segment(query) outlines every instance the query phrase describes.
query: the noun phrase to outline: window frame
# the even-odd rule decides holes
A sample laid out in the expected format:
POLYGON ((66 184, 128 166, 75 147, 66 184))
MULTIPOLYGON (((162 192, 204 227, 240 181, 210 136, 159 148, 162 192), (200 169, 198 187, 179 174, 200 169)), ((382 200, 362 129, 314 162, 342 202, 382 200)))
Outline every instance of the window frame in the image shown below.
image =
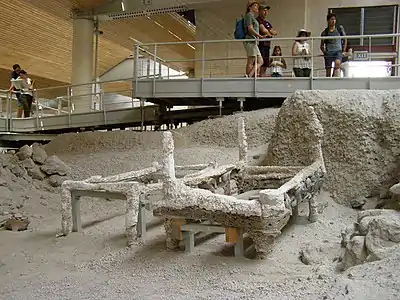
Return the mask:
MULTIPOLYGON (((394 34, 399 33, 400 28, 399 27, 400 9, 400 5, 396 4, 392 4, 390 5, 377 5, 367 6, 345 7, 328 8, 328 13, 332 13, 336 10, 341 10, 359 8, 360 10, 360 22, 359 35, 361 36, 365 34, 365 8, 375 8, 377 9, 385 7, 392 7, 394 8, 393 19, 393 26, 392 33, 394 34)), ((392 39, 392 43, 391 45, 387 44, 383 44, 378 46, 392 46, 396 47, 397 40, 395 36, 392 39)), ((360 37, 359 40, 359 45, 355 45, 358 46, 364 46, 364 38, 360 37)), ((378 45, 376 45, 371 46, 374 47, 378 45)))

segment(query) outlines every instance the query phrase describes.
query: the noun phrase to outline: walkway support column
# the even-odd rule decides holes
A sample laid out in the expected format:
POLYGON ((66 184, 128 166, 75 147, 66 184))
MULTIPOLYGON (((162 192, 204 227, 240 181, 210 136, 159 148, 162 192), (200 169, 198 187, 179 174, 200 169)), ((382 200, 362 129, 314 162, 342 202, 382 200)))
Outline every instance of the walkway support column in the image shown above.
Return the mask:
POLYGON ((72 57, 72 77, 71 79, 72 85, 78 85, 83 84, 85 85, 77 86, 72 88, 72 100, 74 111, 75 113, 86 112, 90 111, 92 108, 92 86, 91 82, 93 81, 93 55, 94 21, 87 19, 73 19, 73 34, 72 57))

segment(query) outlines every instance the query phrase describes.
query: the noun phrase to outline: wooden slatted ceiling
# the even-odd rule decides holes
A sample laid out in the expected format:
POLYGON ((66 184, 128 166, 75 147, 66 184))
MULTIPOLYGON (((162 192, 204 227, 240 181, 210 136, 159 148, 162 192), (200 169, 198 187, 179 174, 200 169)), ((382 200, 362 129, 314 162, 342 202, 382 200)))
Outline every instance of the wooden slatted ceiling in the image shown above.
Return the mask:
MULTIPOLYGON (((19 0, 12 1, 14 2, 2 1, 0 8, 0 27, 6 30, 0 30, 0 67, 8 69, 15 63, 19 63, 32 74, 62 82, 70 82, 71 70, 72 34, 72 25, 70 20, 64 20, 42 10, 38 9, 19 0), (15 22, 15 5, 19 6, 19 17, 24 22, 15 22)), ((114 65, 131 54, 132 51, 105 39, 100 39, 101 51, 99 52, 100 62, 100 71, 103 71, 114 65)))
MULTIPOLYGON (((87 8, 93 5, 99 5, 108 0, 73 1, 69 0, 12 0, 0 0, 0 23, 2 30, 0 30, 0 68, 10 69, 13 63, 19 63, 32 74, 45 78, 51 78, 51 83, 60 82, 69 83, 71 74, 72 30, 72 21, 70 17, 70 8, 78 6, 87 8), (18 10, 18 17, 14 14, 18 10), (17 23, 16 20, 24 20, 17 23)), ((146 17, 135 19, 105 22, 100 25, 105 34, 100 36, 99 49, 99 75, 132 54, 133 43, 129 37, 148 43, 170 41, 179 41, 176 37, 168 33, 169 29, 184 40, 193 40, 194 36, 173 18, 168 15, 162 15, 152 17, 166 28, 161 28, 146 17)), ((161 57, 179 59, 194 58, 194 51, 187 45, 171 47, 160 47, 157 54, 161 57)), ((184 70, 192 67, 193 63, 181 63, 176 68, 184 70)), ((8 74, 5 80, 8 80, 8 74)))

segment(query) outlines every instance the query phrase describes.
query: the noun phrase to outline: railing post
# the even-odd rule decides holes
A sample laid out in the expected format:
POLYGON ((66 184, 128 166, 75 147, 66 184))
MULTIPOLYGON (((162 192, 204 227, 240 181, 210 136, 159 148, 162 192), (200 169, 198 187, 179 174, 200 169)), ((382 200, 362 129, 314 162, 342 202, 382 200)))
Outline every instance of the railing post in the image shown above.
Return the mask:
POLYGON ((205 44, 203 40, 202 45, 201 68, 201 96, 204 96, 204 85, 205 61, 205 44))
POLYGON ((0 97, 0 117, 3 117, 3 97, 0 97))
POLYGON ((71 94, 70 96, 71 92, 71 87, 67 87, 67 96, 68 112, 68 127, 71 127, 71 94))
MULTIPOLYGON (((257 85, 257 81, 258 65, 258 57, 256 54, 255 59, 255 64, 254 81, 254 94, 253 92, 254 97, 257 97, 257 91, 256 93, 257 85)), ((258 47, 257 43, 257 39, 255 39, 255 47, 258 47)))
MULTIPOLYGON (((396 38, 396 45, 397 43, 396 50, 397 56, 396 61, 395 74, 396 76, 400 76, 400 32, 398 31, 396 38)), ((400 8, 399 11, 398 15, 400 16, 400 8)), ((398 24, 399 30, 400 28, 400 24, 398 24)))
POLYGON ((57 97, 57 115, 60 115, 61 114, 62 106, 62 97, 57 97))
POLYGON ((6 104, 6 131, 11 131, 10 128, 10 116, 9 107, 10 107, 9 103, 12 96, 12 91, 10 91, 7 93, 6 104))
POLYGON ((107 116, 106 105, 104 103, 104 87, 103 83, 100 83, 101 97, 102 107, 103 113, 104 125, 107 125, 107 116))
POLYGON ((369 45, 368 45, 369 61, 371 61, 372 47, 372 41, 371 36, 369 36, 368 41, 369 45))
POLYGON ((139 51, 139 45, 135 44, 134 51, 134 71, 133 69, 134 86, 133 97, 136 98, 137 98, 138 79, 138 69, 139 51))
POLYGON ((36 128, 39 129, 39 101, 37 89, 34 89, 33 94, 34 95, 34 99, 36 102, 35 108, 36 122, 36 128))
POLYGON ((156 91, 156 71, 157 55, 157 44, 154 44, 153 61, 153 92, 153 97, 155 97, 156 91))
POLYGON ((144 100, 142 97, 140 100, 140 104, 141 120, 141 127, 140 131, 143 131, 144 125, 144 116, 145 118, 144 111, 144 100))
POLYGON ((310 47, 311 51, 310 50, 311 58, 311 66, 310 83, 310 90, 313 90, 313 86, 314 70, 314 42, 314 38, 311 38, 310 44, 311 43, 310 47))
POLYGON ((99 87, 99 110, 104 110, 105 105, 104 104, 104 93, 103 89, 104 87, 103 83, 98 83, 99 87))

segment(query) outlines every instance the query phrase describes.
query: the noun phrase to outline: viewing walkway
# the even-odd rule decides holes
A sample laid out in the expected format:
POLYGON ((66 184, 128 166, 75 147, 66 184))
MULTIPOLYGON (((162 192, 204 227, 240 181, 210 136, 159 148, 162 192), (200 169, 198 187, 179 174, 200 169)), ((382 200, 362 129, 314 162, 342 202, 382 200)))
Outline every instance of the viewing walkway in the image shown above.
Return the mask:
MULTIPOLYGON (((237 40, 223 41, 191 41, 199 55, 194 61, 197 69, 188 78, 184 79, 162 74, 162 65, 172 67, 177 60, 157 57, 157 52, 161 47, 189 42, 146 44, 134 45, 134 62, 147 57, 152 66, 148 62, 146 72, 135 62, 132 71, 133 77, 79 85, 47 88, 34 90, 36 104, 33 117, 25 119, 15 118, 15 96, 7 94, 0 104, 0 132, 29 133, 44 133, 110 129, 115 128, 134 128, 138 130, 145 130, 147 125, 157 129, 163 124, 191 123, 208 117, 245 109, 249 110, 276 105, 297 90, 333 90, 344 89, 377 90, 400 89, 399 56, 400 41, 399 34, 389 35, 349 36, 349 39, 359 38, 368 41, 367 46, 355 46, 352 52, 348 52, 347 62, 342 64, 342 77, 326 78, 323 66, 323 58, 319 54, 319 45, 321 37, 308 38, 308 42, 315 55, 303 56, 311 61, 311 74, 310 78, 295 78, 292 73, 292 62, 295 57, 291 55, 285 55, 288 66, 281 78, 263 77, 248 78, 243 75, 247 58, 230 56, 229 53, 244 53, 242 42, 237 40), (372 40, 386 37, 393 38, 393 45, 379 46, 372 40), (213 57, 222 50, 221 45, 227 45, 228 56, 213 57), (190 110, 182 109, 172 110, 178 106, 198 107, 190 110), (51 100, 40 98, 42 95, 51 95, 51 100)), ((274 38, 272 43, 291 44, 295 38, 274 38)))

